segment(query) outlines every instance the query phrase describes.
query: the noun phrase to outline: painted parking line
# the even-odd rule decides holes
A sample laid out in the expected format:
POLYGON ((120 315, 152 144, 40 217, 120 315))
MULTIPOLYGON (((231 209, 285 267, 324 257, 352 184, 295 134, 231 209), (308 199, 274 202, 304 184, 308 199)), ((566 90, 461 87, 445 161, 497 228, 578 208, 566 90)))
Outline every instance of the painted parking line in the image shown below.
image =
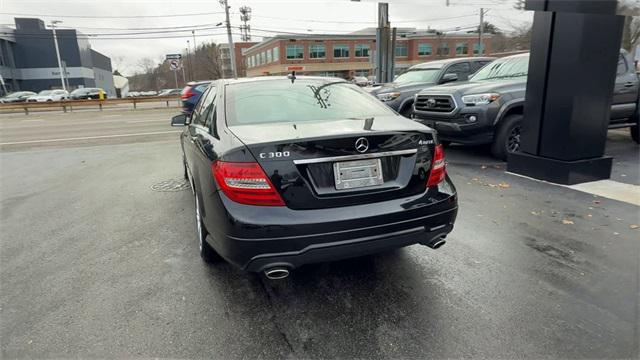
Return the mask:
POLYGON ((143 136, 164 134, 173 133, 178 133, 182 131, 176 130, 170 131, 149 132, 143 133, 121 134, 108 135, 94 136, 83 137, 67 138, 32 140, 28 141, 12 142, 0 143, 0 146, 10 145, 31 144, 37 143, 58 142, 72 141, 83 140, 102 139, 111 138, 128 137, 143 136))
POLYGON ((590 182, 567 186, 569 188, 595 195, 624 202, 635 205, 640 206, 640 186, 631 184, 623 183, 611 180, 602 180, 590 182))
POLYGON ((567 188, 582 192, 607 198, 619 201, 638 206, 640 206, 640 186, 631 184, 623 183, 611 180, 602 180, 572 185, 568 185, 558 184, 510 172, 505 172, 508 174, 524 178, 538 182, 567 188))

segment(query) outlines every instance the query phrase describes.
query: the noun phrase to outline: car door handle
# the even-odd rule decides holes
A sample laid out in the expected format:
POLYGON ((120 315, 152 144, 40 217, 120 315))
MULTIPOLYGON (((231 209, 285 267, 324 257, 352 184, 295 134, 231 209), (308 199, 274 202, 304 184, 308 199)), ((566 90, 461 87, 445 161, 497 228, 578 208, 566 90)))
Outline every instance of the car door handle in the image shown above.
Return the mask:
POLYGON ((635 83, 633 82, 628 82, 623 86, 627 87, 631 87, 635 85, 635 83))

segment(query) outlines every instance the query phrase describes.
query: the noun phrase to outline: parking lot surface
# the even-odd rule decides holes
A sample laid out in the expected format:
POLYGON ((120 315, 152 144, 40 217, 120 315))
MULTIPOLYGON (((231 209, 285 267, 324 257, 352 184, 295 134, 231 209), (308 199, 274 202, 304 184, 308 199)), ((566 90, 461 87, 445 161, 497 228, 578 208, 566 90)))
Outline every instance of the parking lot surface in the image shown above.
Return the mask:
MULTIPOLYGON (((491 159, 486 148, 447 148, 448 171, 458 189, 460 209, 456 226, 443 247, 435 251, 419 245, 377 255, 298 268, 285 280, 271 281, 258 274, 245 273, 225 263, 206 265, 198 257, 192 195, 183 181, 177 132, 167 125, 174 109, 83 114, 11 117, 0 119, 0 344, 3 358, 46 357, 112 358, 117 357, 212 358, 463 358, 638 358, 639 338, 640 254, 639 207, 630 204, 505 173, 505 164, 491 159)), ((611 133, 607 150, 615 155, 613 180, 638 185, 638 148, 626 135, 611 133)))

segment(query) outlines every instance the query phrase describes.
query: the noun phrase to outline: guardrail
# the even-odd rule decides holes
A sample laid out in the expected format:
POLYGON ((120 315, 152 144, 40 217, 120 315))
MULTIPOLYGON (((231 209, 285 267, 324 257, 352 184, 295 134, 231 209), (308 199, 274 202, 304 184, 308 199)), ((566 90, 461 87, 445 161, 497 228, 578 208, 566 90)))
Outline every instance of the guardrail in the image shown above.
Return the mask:
POLYGON ((162 102, 166 102, 166 106, 170 107, 170 101, 178 101, 179 106, 180 96, 151 96, 149 97, 136 97, 100 100, 66 100, 58 101, 36 102, 6 103, 0 103, 0 111, 5 110, 24 110, 25 115, 29 115, 29 109, 62 108, 63 112, 72 111, 74 106, 78 108, 91 107, 97 106, 102 111, 103 106, 123 104, 129 103, 133 105, 133 109, 137 109, 137 104, 141 103, 162 102))

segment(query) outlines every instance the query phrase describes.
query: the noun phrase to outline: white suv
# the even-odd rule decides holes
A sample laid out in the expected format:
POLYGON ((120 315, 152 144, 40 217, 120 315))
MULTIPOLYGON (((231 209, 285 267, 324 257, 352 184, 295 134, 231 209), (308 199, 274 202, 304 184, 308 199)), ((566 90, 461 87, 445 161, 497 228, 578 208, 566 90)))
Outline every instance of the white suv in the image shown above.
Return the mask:
POLYGON ((59 101, 64 100, 69 98, 69 93, 65 90, 43 90, 36 95, 32 96, 27 99, 28 102, 40 102, 55 101, 59 101))

